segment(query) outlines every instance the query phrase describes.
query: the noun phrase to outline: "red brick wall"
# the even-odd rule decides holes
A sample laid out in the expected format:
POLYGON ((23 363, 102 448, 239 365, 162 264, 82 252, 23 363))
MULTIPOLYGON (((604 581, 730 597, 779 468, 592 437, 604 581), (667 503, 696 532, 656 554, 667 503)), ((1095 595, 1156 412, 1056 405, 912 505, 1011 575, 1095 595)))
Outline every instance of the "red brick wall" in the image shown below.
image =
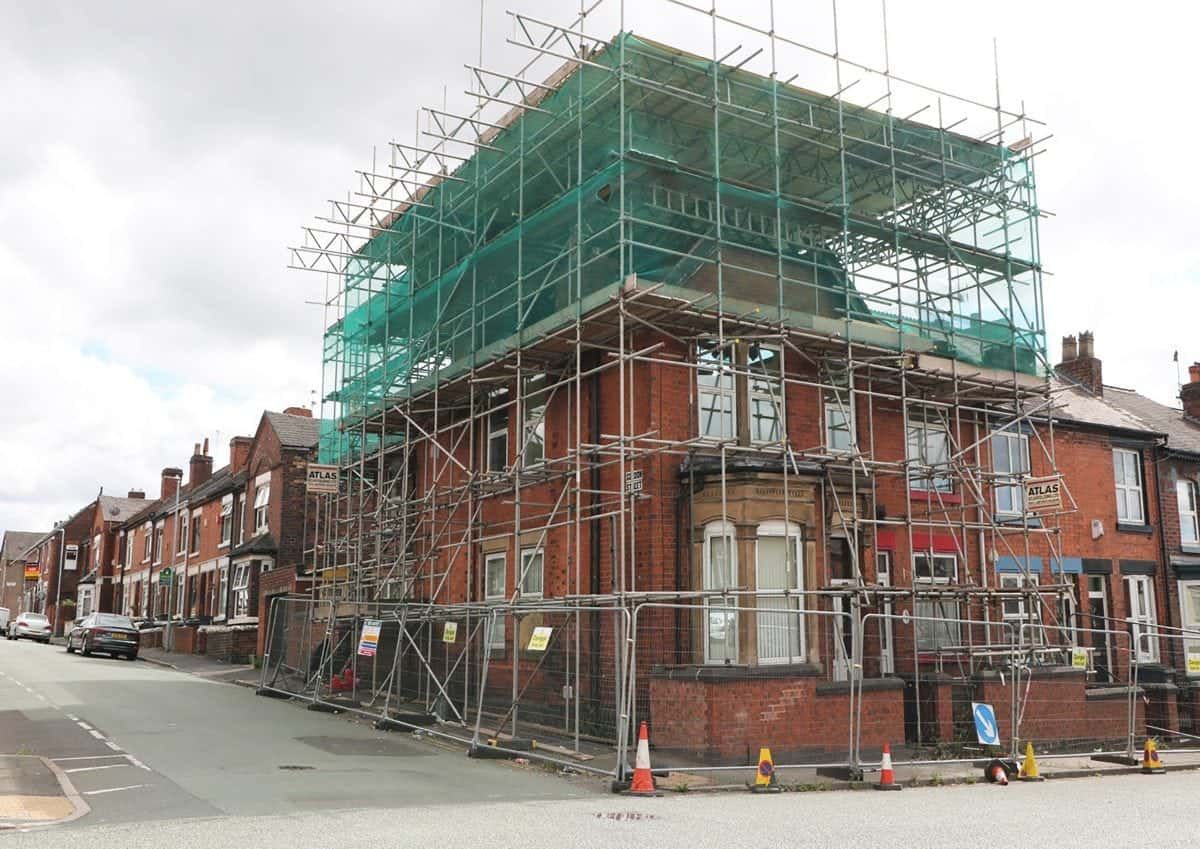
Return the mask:
MULTIPOLYGON (((1020 718, 1020 739, 1040 744, 1044 742, 1059 743, 1125 742, 1128 725, 1128 701, 1125 691, 1118 687, 1087 691, 1083 672, 1059 671, 1049 675, 1034 674, 1031 684, 1023 680, 1021 696, 1025 706, 1020 718)), ((993 704, 1003 740, 1008 740, 1011 734, 1011 678, 1002 684, 997 676, 977 681, 975 701, 993 704)), ((1140 692, 1135 700, 1135 729, 1138 734, 1144 733, 1146 717, 1145 705, 1140 692)))
MULTIPOLYGON (((848 749, 850 726, 848 693, 844 687, 822 685, 818 678, 809 676, 756 677, 722 680, 670 679, 659 674, 650 681, 650 740, 665 755, 714 763, 754 763, 760 747, 769 746, 776 761, 844 756, 848 749)), ((882 689, 869 688, 863 691, 863 749, 880 749, 884 743, 898 744, 904 740, 903 683, 896 681, 882 689)))

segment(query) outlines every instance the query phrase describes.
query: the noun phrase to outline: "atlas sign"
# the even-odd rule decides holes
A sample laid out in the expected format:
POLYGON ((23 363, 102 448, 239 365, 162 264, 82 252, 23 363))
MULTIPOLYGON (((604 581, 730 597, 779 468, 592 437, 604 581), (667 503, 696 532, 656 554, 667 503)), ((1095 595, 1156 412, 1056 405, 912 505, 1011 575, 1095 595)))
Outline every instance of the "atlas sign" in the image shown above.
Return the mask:
POLYGON ((307 467, 306 484, 306 492, 312 494, 334 494, 338 493, 339 475, 339 466, 309 463, 307 467))
POLYGON ((1024 486, 1025 503, 1026 509, 1031 511, 1046 510, 1060 510, 1062 505, 1061 491, 1062 487, 1062 480, 1060 476, 1028 479, 1024 486))

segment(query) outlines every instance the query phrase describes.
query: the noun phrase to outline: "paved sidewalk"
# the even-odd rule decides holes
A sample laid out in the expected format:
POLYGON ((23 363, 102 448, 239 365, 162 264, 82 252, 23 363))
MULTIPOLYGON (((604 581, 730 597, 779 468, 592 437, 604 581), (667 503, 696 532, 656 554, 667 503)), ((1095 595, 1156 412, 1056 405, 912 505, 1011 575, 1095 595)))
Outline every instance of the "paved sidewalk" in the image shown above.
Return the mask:
POLYGON ((163 666, 211 680, 235 684, 252 688, 257 688, 259 682, 260 670, 251 665, 231 664, 212 659, 205 655, 170 652, 157 648, 146 647, 140 650, 139 659, 152 664, 163 666))

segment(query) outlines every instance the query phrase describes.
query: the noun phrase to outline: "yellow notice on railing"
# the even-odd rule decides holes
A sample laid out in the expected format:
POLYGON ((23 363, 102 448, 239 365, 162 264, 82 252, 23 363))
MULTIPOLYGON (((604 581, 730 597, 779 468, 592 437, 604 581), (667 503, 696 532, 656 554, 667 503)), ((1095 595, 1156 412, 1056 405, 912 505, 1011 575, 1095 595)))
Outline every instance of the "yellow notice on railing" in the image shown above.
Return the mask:
POLYGON ((548 648, 548 643, 552 634, 553 628, 548 626, 539 626, 534 629, 527 648, 528 651, 544 651, 548 648))

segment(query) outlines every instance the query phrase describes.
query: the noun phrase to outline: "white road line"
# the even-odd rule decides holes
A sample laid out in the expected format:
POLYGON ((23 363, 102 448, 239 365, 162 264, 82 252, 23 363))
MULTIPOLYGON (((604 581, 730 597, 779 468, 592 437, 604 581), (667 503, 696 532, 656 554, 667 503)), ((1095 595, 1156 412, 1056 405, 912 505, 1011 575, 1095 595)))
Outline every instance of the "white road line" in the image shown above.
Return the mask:
POLYGON ((105 743, 109 748, 117 752, 121 752, 121 747, 111 741, 106 740, 105 743))
POLYGON ((127 790, 138 789, 150 786, 145 784, 140 784, 138 785, 133 785, 118 787, 89 791, 85 791, 82 795, 98 795, 127 790))
POLYGON ((85 722, 75 719, 76 723, 85 730, 91 730, 93 726, 91 726, 85 722))
POLYGON ((84 767, 78 767, 64 770, 64 772, 70 774, 82 772, 102 770, 113 768, 123 768, 131 766, 127 763, 117 763, 112 764, 84 767))
POLYGON ((69 719, 74 722, 78 722, 79 718, 76 716, 69 713, 68 713, 64 715, 66 715, 68 719, 69 719))
POLYGON ((119 754, 112 754, 108 755, 75 756, 67 757, 52 758, 55 762, 109 759, 124 757, 119 754))
POLYGON ((105 739, 104 735, 94 729, 89 730, 89 734, 98 739, 103 741, 105 739))
POLYGON ((152 771, 151 768, 133 756, 132 755, 126 754, 125 756, 131 764, 146 771, 152 771))

